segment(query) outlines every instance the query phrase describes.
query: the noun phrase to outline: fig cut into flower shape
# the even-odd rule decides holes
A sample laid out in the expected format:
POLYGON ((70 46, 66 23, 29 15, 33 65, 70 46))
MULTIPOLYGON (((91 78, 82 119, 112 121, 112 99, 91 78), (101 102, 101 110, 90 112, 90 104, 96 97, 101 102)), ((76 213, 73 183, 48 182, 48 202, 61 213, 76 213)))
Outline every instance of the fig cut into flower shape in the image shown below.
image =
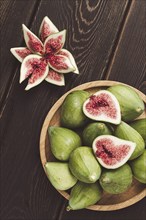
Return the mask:
POLYGON ((22 62, 21 66, 20 77, 20 83, 24 81, 25 79, 29 77, 27 86, 24 90, 28 90, 39 84, 44 80, 52 84, 56 85, 61 86, 65 85, 64 74, 71 72, 73 72, 79 75, 79 71, 76 64, 75 60, 72 55, 69 51, 63 48, 65 42, 66 36, 66 30, 59 31, 49 18, 46 16, 43 20, 40 27, 39 32, 40 39, 33 33, 22 23, 22 27, 25 41, 27 47, 17 47, 10 50, 15 57, 21 62, 22 62))

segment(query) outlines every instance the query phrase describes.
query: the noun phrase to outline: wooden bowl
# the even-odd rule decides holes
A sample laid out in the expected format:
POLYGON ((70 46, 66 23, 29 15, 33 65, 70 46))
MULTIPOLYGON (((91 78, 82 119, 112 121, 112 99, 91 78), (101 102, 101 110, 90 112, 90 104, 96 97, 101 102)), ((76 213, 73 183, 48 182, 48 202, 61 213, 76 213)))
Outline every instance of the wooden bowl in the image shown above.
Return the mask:
MULTIPOLYGON (((41 132, 40 141, 40 153, 41 161, 44 169, 45 162, 50 161, 55 161, 55 159, 52 154, 50 148, 50 146, 47 132, 48 126, 60 126, 60 108, 66 96, 71 92, 77 90, 85 90, 91 93, 95 93, 98 89, 104 88, 115 85, 119 84, 126 85, 124 84, 119 82, 111 81, 95 81, 87 83, 86 83, 76 87, 71 90, 65 94, 56 102, 47 115, 43 124, 41 132)), ((117 195, 112 195, 107 193, 103 193, 102 199, 96 204, 89 207, 87 209, 93 210, 108 211, 121 209, 129 206, 139 201, 146 196, 146 189, 144 184, 142 184, 134 179, 132 185, 129 190, 124 193, 117 195)), ((132 87, 140 96, 146 104, 146 99, 144 94, 138 90, 132 87)), ((57 190, 61 195, 67 199, 69 199, 69 194, 67 193, 69 192, 57 190)), ((139 117, 143 118, 146 111, 139 117)))

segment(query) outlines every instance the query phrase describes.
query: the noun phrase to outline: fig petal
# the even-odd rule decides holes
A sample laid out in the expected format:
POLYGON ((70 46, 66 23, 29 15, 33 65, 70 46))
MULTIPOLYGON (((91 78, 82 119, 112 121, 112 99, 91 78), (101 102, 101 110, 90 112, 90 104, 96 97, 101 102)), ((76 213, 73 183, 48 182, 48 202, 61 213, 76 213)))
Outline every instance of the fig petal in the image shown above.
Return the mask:
POLYGON ((25 90, 28 90, 33 87, 39 84, 45 79, 48 74, 49 70, 49 68, 46 62, 45 63, 39 55, 28 55, 23 61, 21 66, 20 75, 20 83, 25 80, 25 79, 31 75, 30 79, 29 77, 27 88, 26 86, 25 90))
POLYGON ((59 30, 57 28, 47 16, 45 16, 41 24, 39 32, 40 37, 42 41, 43 43, 47 37, 52 34, 59 32, 59 30))
POLYGON ((75 68, 75 70, 73 72, 77 74, 79 74, 79 71, 74 58, 71 53, 67 50, 65 49, 61 49, 58 54, 65 56, 69 58, 72 64, 75 68))
POLYGON ((69 58, 66 57, 61 55, 52 55, 51 57, 50 55, 49 61, 48 61, 51 68, 60 73, 67 73, 72 72, 76 69, 75 68, 70 61, 69 58))
POLYGON ((64 86, 65 84, 65 82, 64 75, 60 73, 55 72, 57 71, 51 70, 50 70, 46 78, 45 79, 46 81, 52 84, 60 86, 64 86))
POLYGON ((46 39, 44 43, 44 48, 45 54, 54 54, 59 52, 63 47, 65 42, 66 36, 66 30, 63 30, 63 31, 53 34, 52 34, 48 37, 46 39))
POLYGON ((42 54, 43 54, 43 44, 38 37, 34 34, 23 24, 22 26, 24 35, 24 38, 27 46, 33 53, 42 54))
POLYGON ((26 56, 30 55, 31 54, 33 53, 27 48, 25 47, 17 47, 15 48, 11 48, 10 50, 13 55, 18 59, 18 61, 22 62, 26 56))

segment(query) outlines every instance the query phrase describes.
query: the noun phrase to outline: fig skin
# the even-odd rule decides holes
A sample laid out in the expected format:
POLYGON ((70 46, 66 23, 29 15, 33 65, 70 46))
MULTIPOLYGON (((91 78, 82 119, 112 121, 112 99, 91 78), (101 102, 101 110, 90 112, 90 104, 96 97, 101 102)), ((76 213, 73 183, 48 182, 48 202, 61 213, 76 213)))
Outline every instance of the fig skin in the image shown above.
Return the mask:
POLYGON ((97 137, 101 135, 112 134, 112 132, 106 124, 101 122, 95 122, 88 124, 83 131, 82 136, 83 144, 88 146, 92 147, 93 140, 97 137))
POLYGON ((134 128, 143 138, 145 142, 146 145, 146 118, 141 118, 143 119, 138 119, 130 123, 130 126, 134 128))
POLYGON ((146 149, 145 149, 144 153, 140 156, 134 160, 130 162, 130 164, 134 177, 140 182, 146 184, 146 149))
POLYGON ((69 167, 73 175, 79 180, 86 183, 92 183, 96 182, 99 178, 101 174, 101 168, 98 162, 94 156, 93 152, 91 148, 86 146, 83 146, 79 147, 72 152, 69 159, 69 167))
POLYGON ((64 101, 61 107, 61 115, 60 117, 61 121, 61 125, 67 128, 72 128, 70 129, 78 128, 86 124, 88 120, 86 116, 84 114, 82 108, 84 101, 89 97, 89 93, 85 91, 81 90, 80 90, 72 92, 68 95, 67 96, 64 101))
POLYGON ((72 210, 77 210, 81 209, 86 208, 91 205, 93 205, 101 199, 102 191, 102 190, 99 184, 97 183, 95 183, 89 184, 78 181, 76 185, 72 188, 69 201, 69 206, 67 207, 67 211, 72 210))
POLYGON ((121 111, 122 120, 128 122, 126 121, 131 121, 133 120, 142 114, 144 110, 144 103, 142 99, 139 96, 133 89, 127 86, 123 85, 114 85, 116 86, 112 86, 107 89, 109 91, 116 97, 119 102, 121 111))
POLYGON ((67 161, 68 160, 70 155, 73 150, 80 146, 81 146, 81 139, 79 135, 75 132, 69 129, 61 127, 53 126, 52 126, 48 128, 49 138, 50 143, 51 147, 51 150, 56 159, 63 161, 67 161))
POLYGON ((45 170, 48 177, 48 178, 53 186, 58 190, 65 190, 69 189, 76 184, 77 180, 71 173, 68 166, 68 163, 56 162, 47 162, 45 165, 45 170))
POLYGON ((119 138, 131 141, 136 143, 136 147, 133 153, 130 158, 130 160, 132 160, 138 157, 143 153, 145 148, 145 144, 143 139, 142 137, 136 130, 126 123, 122 121, 118 126, 116 126, 114 133, 115 136, 119 138))
POLYGON ((131 186, 133 178, 132 172, 130 166, 128 164, 124 164, 123 166, 114 170, 106 170, 106 169, 103 171, 101 176, 99 180, 100 184, 104 191, 111 194, 119 194, 125 192, 131 186))

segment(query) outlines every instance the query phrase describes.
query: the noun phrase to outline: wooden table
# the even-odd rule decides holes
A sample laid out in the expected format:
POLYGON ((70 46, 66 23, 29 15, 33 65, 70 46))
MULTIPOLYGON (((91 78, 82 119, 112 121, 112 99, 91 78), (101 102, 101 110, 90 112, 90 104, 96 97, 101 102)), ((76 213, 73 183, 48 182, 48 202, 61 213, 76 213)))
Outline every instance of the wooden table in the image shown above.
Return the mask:
POLYGON ((146 1, 142 0, 29 0, 3 0, 1 3, 1 60, 0 87, 1 101, 0 105, 1 109, 1 161, 0 172, 1 193, 0 197, 1 201, 1 220, 109 220, 138 220, 136 219, 144 220, 146 216, 145 208, 146 198, 132 206, 121 210, 109 212, 99 212, 84 210, 67 212, 66 209, 67 202, 51 185, 46 177, 40 162, 39 147, 39 141, 41 128, 46 115, 55 102, 67 91, 76 86, 89 81, 108 79, 123 82, 133 86, 144 92, 146 91, 144 80, 146 69, 145 52, 146 46, 145 41, 146 25, 145 27, 146 13, 146 1), (73 53, 80 71, 80 76, 70 73, 66 77, 66 87, 58 87, 44 82, 30 91, 25 92, 26 81, 20 85, 19 80, 20 64, 12 55, 9 50, 12 47, 25 46, 21 28, 22 23, 26 24, 35 34, 38 34, 39 26, 44 16, 48 16, 60 30, 67 28, 67 37, 65 47, 73 53))

